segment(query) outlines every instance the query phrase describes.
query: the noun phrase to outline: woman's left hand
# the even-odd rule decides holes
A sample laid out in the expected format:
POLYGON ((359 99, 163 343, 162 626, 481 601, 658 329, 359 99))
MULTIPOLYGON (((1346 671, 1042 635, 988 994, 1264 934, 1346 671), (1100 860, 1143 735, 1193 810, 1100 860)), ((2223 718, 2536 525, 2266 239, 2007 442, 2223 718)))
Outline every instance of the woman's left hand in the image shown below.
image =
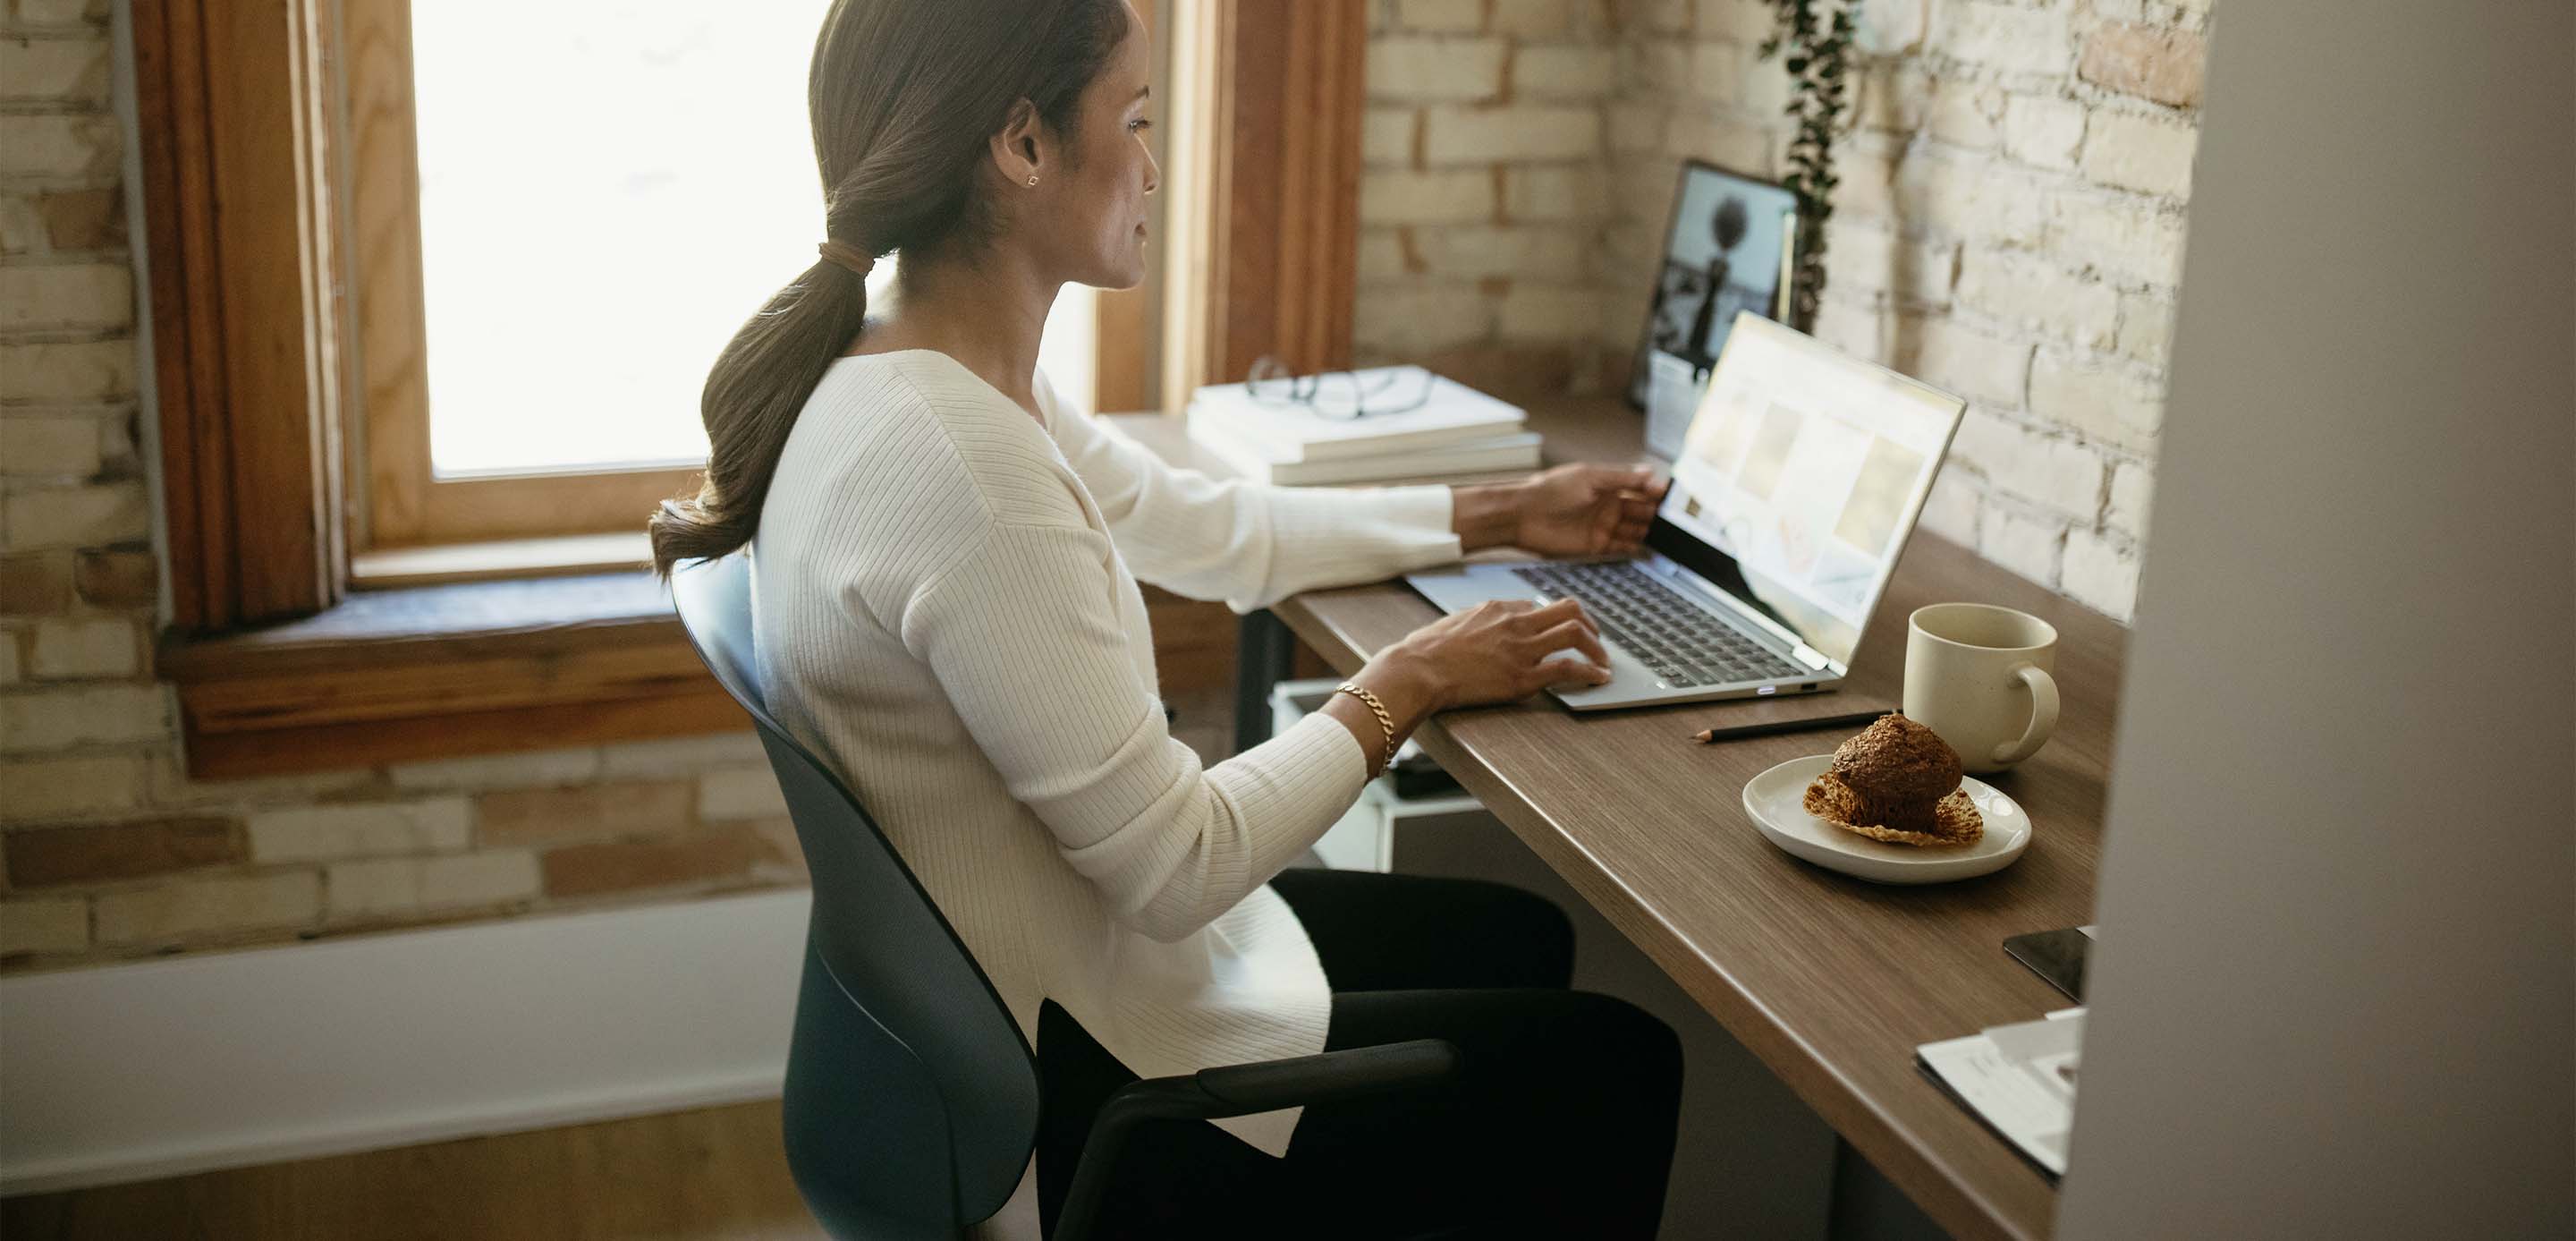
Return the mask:
POLYGON ((1570 463, 1535 474, 1521 483, 1516 528, 1509 541, 1526 550, 1551 555, 1621 555, 1637 550, 1669 483, 1657 478, 1652 466, 1618 467, 1570 463))

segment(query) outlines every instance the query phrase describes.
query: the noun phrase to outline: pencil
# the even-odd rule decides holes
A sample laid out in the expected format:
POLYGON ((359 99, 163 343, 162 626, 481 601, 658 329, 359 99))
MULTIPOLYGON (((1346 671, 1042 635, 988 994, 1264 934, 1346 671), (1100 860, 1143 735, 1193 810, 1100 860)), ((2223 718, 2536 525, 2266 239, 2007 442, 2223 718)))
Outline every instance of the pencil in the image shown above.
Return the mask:
POLYGON ((1884 708, 1851 713, 1705 729, 1693 735, 1692 740, 1702 745, 1720 741, 1792 732, 1867 725, 1888 712, 1884 708))

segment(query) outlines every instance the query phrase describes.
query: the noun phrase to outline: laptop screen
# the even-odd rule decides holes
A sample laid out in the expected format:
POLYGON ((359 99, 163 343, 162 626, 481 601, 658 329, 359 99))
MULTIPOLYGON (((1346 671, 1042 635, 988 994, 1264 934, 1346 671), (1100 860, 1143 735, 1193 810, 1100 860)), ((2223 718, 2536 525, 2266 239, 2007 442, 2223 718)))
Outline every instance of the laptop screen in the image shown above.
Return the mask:
POLYGON ((1829 659, 1845 666, 1912 530, 1964 410, 1963 400, 1907 377, 1858 360, 1782 325, 1745 312, 1735 322, 1692 422, 1647 544, 1761 610, 1829 659))

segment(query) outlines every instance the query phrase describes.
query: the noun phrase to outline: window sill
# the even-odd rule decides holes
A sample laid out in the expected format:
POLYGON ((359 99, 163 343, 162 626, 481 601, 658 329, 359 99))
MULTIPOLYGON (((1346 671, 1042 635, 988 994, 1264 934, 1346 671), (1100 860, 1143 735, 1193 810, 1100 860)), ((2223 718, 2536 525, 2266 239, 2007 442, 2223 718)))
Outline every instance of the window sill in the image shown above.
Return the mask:
POLYGON ((350 578, 354 589, 375 590, 567 574, 601 574, 637 570, 650 565, 650 546, 644 531, 638 531, 368 550, 352 556, 350 578))
POLYGON ((330 610, 303 620, 219 637, 168 640, 160 653, 160 669, 177 687, 189 773, 197 778, 234 778, 519 750, 728 731, 746 726, 746 717, 703 670, 660 585, 644 573, 630 572, 360 591, 330 610))
MULTIPOLYGON (((317 771, 481 754, 703 734, 747 727, 747 718, 705 671, 678 622, 663 586, 638 569, 549 577, 526 576, 560 564, 471 562, 442 548, 444 567, 422 560, 370 579, 338 606, 307 619, 218 637, 167 639, 159 654, 160 670, 177 688, 188 772, 195 778, 218 779, 317 771), (441 579, 446 572, 487 580, 441 579), (426 579, 441 584, 384 586, 426 579)), ((1229 684, 1234 673, 1235 619, 1223 605, 1189 600, 1144 586, 1165 695, 1229 684)))

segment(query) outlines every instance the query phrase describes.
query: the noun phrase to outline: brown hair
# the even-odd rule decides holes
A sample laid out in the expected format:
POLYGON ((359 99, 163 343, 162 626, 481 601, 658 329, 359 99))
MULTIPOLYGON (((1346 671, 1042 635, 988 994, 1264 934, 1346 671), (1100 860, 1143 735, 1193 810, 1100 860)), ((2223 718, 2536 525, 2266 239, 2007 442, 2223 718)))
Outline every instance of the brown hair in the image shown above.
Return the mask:
MULTIPOLYGON (((1125 35, 1128 18, 1123 0, 835 0, 823 22, 809 70, 809 113, 825 197, 825 237, 873 258, 897 251, 916 259, 962 254, 991 240, 995 220, 981 189, 988 142, 1017 100, 1028 99, 1051 131, 1071 134, 1081 96, 1125 35)), ((647 523, 656 571, 667 576, 677 561, 726 555, 749 542, 796 416, 826 370, 860 333, 868 305, 861 274, 823 258, 797 276, 744 324, 716 360, 701 395, 702 416, 712 450, 696 497, 664 501, 647 523)))

